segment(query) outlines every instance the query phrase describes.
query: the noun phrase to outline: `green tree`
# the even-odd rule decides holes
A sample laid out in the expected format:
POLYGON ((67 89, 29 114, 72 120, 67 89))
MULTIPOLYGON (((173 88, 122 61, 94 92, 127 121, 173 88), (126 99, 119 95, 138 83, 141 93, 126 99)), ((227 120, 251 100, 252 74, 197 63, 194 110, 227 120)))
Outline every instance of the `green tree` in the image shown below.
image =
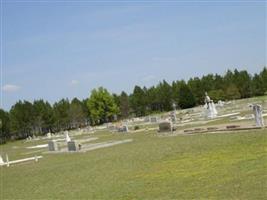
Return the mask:
POLYGON ((251 78, 247 71, 244 70, 239 72, 240 71, 236 70, 234 72, 234 82, 238 89, 241 96, 241 98, 246 98, 251 97, 252 92, 251 87, 251 78))
POLYGON ((196 102, 198 105, 203 104, 204 100, 205 90, 203 86, 202 87, 202 82, 198 77, 194 77, 196 78, 190 79, 189 78, 188 85, 193 94, 195 98, 196 102))
POLYGON ((130 107, 129 102, 129 98, 127 94, 128 93, 126 93, 123 91, 120 96, 119 101, 120 99, 119 107, 120 105, 120 113, 122 118, 127 118, 129 115, 130 107))
POLYGON ((224 88, 224 81, 223 77, 217 74, 214 76, 214 90, 223 90, 224 88))
POLYGON ((225 94, 226 92, 226 99, 230 100, 239 99, 241 98, 241 95, 238 89, 235 84, 232 84, 228 86, 228 89, 227 87, 225 94))
POLYGON ((41 99, 42 100, 35 100, 33 103, 33 129, 35 134, 38 135, 42 135, 50 131, 52 128, 54 121, 53 110, 50 104, 41 99))
POLYGON ((158 89, 155 87, 154 86, 150 87, 147 91, 146 96, 147 101, 147 105, 149 108, 150 112, 154 112, 160 110, 160 102, 158 96, 158 89))
POLYGON ((194 96, 192 92, 185 82, 184 84, 181 84, 179 94, 179 105, 181 109, 182 107, 182 109, 194 107, 196 105, 196 101, 194 96))
POLYGON ((223 78, 224 85, 224 89, 228 88, 230 85, 234 84, 234 75, 232 71, 230 70, 228 70, 223 78))
POLYGON ((137 86, 135 86, 134 90, 132 95, 130 95, 130 104, 133 111, 136 116, 144 116, 146 113, 146 97, 145 93, 141 87, 137 86))
POLYGON ((213 74, 209 74, 207 75, 202 77, 201 82, 202 89, 205 91, 210 91, 215 89, 215 83, 214 76, 213 74))
POLYGON ((264 82, 261 76, 257 74, 255 74, 252 80, 252 91, 254 96, 259 96, 264 95, 265 91, 264 82))
POLYGON ((20 138, 22 139, 27 137, 28 136, 32 136, 33 134, 34 114, 33 116, 34 109, 33 111, 33 106, 30 102, 26 101, 20 101, 13 105, 10 111, 10 122, 11 136, 14 138, 20 138))
POLYGON ((120 107, 120 95, 114 94, 112 94, 114 101, 118 108, 120 107))
POLYGON ((72 128, 76 128, 84 126, 86 123, 86 112, 83 107, 83 104, 79 99, 75 98, 71 101, 69 111, 69 116, 71 127, 72 128))
POLYGON ((82 105, 83 111, 85 114, 85 119, 86 117, 85 122, 86 127, 88 125, 90 125, 91 118, 90 115, 91 117, 90 111, 87 105, 88 99, 87 97, 86 99, 82 100, 82 105))
POLYGON ((53 107, 55 119, 55 127, 56 131, 63 130, 71 129, 70 128, 70 116, 69 114, 70 104, 68 99, 62 99, 58 102, 54 103, 53 107))
POLYGON ((215 102, 218 102, 220 100, 225 100, 225 94, 223 90, 221 89, 217 89, 219 90, 213 90, 209 91, 209 95, 211 99, 215 102))
POLYGON ((172 88, 164 79, 162 83, 161 81, 157 87, 158 96, 160 104, 160 110, 163 111, 168 111, 172 110, 173 96, 172 92, 172 88))
POLYGON ((266 94, 267 91, 267 69, 265 66, 263 70, 260 74, 260 76, 263 83, 263 86, 266 94))
POLYGON ((1 144, 5 143, 8 138, 10 138, 10 124, 9 113, 4 111, 5 110, 0 109, 0 144, 1 144))
POLYGON ((92 90, 90 97, 87 102, 88 109, 90 110, 91 117, 94 124, 97 124, 107 122, 112 120, 115 114, 118 114, 118 110, 119 112, 117 105, 116 105, 113 97, 105 88, 101 87, 100 88, 92 90))

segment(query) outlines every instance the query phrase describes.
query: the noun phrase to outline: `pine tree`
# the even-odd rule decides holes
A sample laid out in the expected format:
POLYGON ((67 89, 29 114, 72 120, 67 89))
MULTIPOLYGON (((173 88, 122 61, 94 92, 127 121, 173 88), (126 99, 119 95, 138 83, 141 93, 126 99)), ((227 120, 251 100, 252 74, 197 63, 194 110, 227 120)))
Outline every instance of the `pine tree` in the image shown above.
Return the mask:
POLYGON ((184 83, 185 84, 181 84, 179 94, 179 105, 181 109, 182 107, 182 109, 194 107, 196 105, 196 101, 194 96, 192 92, 188 86, 184 83))

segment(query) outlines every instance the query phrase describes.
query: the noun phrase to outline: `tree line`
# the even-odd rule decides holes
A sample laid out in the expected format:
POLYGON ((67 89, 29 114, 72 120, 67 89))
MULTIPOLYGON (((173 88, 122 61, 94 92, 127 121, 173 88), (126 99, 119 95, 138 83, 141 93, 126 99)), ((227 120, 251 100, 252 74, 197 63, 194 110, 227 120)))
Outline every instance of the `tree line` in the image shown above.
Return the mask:
POLYGON ((0 144, 11 139, 23 139, 29 136, 38 136, 47 134, 49 132, 55 132, 83 127, 90 125, 95 125, 127 118, 137 116, 137 117, 159 112, 168 111, 173 110, 172 106, 174 102, 180 109, 190 108, 203 103, 205 90, 215 102, 219 100, 231 100, 264 95, 267 91, 267 69, 265 66, 260 73, 252 75, 245 70, 240 71, 236 70, 232 71, 228 70, 224 75, 210 74, 204 76, 191 78, 187 81, 183 80, 173 81, 171 84, 164 80, 155 86, 149 88, 145 87, 135 86, 133 92, 129 95, 124 91, 119 94, 110 94, 107 89, 102 87, 92 90, 90 97, 86 99, 82 100, 75 98, 71 100, 66 99, 62 99, 52 105, 48 102, 42 99, 31 102, 25 100, 19 101, 12 106, 9 112, 0 109, 0 144))

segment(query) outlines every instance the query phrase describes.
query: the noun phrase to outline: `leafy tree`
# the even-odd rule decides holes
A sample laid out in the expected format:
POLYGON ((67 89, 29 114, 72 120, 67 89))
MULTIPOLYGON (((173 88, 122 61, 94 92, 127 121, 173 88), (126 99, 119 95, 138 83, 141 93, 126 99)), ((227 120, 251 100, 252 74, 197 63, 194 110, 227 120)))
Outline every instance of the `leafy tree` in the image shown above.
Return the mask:
POLYGON ((76 128, 84 126, 86 122, 86 113, 84 109, 83 108, 83 103, 79 100, 76 98, 75 98, 71 101, 69 111, 69 117, 71 125, 71 128, 76 128))
POLYGON ((217 89, 219 90, 213 90, 209 91, 209 95, 214 102, 218 102, 220 100, 225 100, 225 94, 223 90, 221 89, 217 89))
POLYGON ((196 101, 194 96, 192 92, 185 82, 184 84, 181 84, 179 94, 179 105, 181 109, 182 107, 182 109, 194 107, 196 105, 196 101))
POLYGON ((239 72, 240 71, 236 70, 234 72, 234 80, 235 84, 237 87, 241 96, 241 98, 246 98, 251 97, 252 92, 251 89, 251 78, 247 71, 244 70, 239 72))
POLYGON ((116 94, 112 94, 114 101, 118 108, 120 107, 120 96, 116 94))
POLYGON ((153 86, 149 88, 146 93, 147 105, 149 108, 150 112, 154 112, 160 110, 160 102, 158 96, 158 89, 153 86))
POLYGON ((70 116, 69 114, 70 104, 68 99, 61 99, 60 101, 55 103, 53 106, 54 113, 55 117, 55 128, 57 131, 61 130, 65 130, 70 129, 70 116))
POLYGON ((265 91, 264 82, 261 76, 257 74, 255 74, 252 80, 252 91, 254 96, 259 96, 264 95, 265 91))
POLYGON ((196 103, 199 104, 203 104, 204 100, 205 90, 203 86, 202 85, 202 81, 197 77, 193 78, 195 79, 189 79, 188 84, 188 85, 194 96, 196 100, 196 103))
POLYGON ((214 76, 214 90, 223 90, 224 88, 224 81, 223 77, 217 74, 214 76))
POLYGON ((267 91, 267 69, 265 66, 263 70, 260 74, 260 76, 263 83, 263 86, 266 93, 267 91))
POLYGON ((118 114, 118 108, 116 104, 115 103, 114 98, 105 88, 101 87, 97 88, 99 89, 94 89, 91 93, 91 95, 87 102, 88 109, 90 110, 91 117, 94 124, 96 124, 110 121, 112 120, 114 115, 117 114, 118 114))
POLYGON ((172 110, 172 101, 173 103, 172 94, 172 88, 164 79, 162 83, 161 81, 157 87, 158 89, 158 95, 159 101, 161 106, 160 107, 161 111, 167 111, 172 110))
POLYGON ((224 83, 224 89, 228 88, 230 85, 234 84, 234 75, 232 71, 230 70, 228 70, 225 75, 223 79, 224 83))
POLYGON ((28 136, 33 135, 33 123, 34 119, 33 110, 33 106, 30 102, 26 101, 20 101, 13 105, 10 111, 10 125, 11 133, 12 133, 11 137, 16 138, 25 138, 28 136))
POLYGON ((54 121, 53 111, 51 105, 43 100, 35 100, 33 103, 33 129, 36 135, 40 134, 42 135, 50 131, 52 128, 54 121))
POLYGON ((230 84, 226 90, 226 98, 230 100, 238 99, 241 98, 241 94, 240 94, 238 89, 235 84, 231 84, 231 86, 230 84))
POLYGON ((0 144, 2 144, 6 142, 6 141, 10 136, 10 124, 9 113, 4 111, 5 110, 0 109, 0 144))
POLYGON ((90 110, 89 110, 87 105, 88 99, 89 98, 82 100, 82 105, 83 111, 85 114, 85 119, 86 117, 85 121, 85 125, 90 125, 91 118, 90 115, 90 110))
POLYGON ((120 100, 119 106, 120 110, 120 115, 121 113, 122 118, 127 118, 129 115, 130 108, 128 94, 123 91, 120 96, 119 100, 120 100))
POLYGON ((214 75, 213 74, 209 74, 207 75, 202 77, 201 81, 202 89, 205 91, 209 91, 214 90, 215 83, 214 79, 214 75))
POLYGON ((135 86, 133 93, 130 97, 130 104, 132 109, 136 116, 142 116, 146 114, 146 98, 145 93, 141 87, 137 86, 135 86))

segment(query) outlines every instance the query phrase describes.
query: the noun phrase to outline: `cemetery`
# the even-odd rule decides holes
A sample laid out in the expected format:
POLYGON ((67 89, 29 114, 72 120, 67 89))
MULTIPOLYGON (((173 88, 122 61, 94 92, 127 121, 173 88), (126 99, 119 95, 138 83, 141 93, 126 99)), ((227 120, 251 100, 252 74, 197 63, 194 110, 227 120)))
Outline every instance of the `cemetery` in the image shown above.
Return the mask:
POLYGON ((118 122, 55 133, 50 133, 45 136, 25 139, 1 145, 0 158, 1 178, 4 189, 2 194, 10 199, 24 198, 33 199, 43 198, 76 199, 144 199, 148 198, 173 199, 179 198, 186 199, 196 198, 209 199, 217 198, 226 199, 264 199, 266 186, 262 177, 266 175, 267 103, 267 96, 254 98, 214 103, 206 92, 205 99, 205 104, 187 109, 178 109, 173 104, 173 111, 137 118, 132 118, 118 122), (34 190, 30 187, 25 187, 26 182, 39 189, 34 190), (199 183, 204 187, 197 187, 199 183), (58 187, 62 189, 59 193, 58 187))
POLYGON ((267 115, 266 10, 267 0, 214 1, 208 0, 77 0, 0 0, 0 200, 194 200, 267 200, 267 115))

